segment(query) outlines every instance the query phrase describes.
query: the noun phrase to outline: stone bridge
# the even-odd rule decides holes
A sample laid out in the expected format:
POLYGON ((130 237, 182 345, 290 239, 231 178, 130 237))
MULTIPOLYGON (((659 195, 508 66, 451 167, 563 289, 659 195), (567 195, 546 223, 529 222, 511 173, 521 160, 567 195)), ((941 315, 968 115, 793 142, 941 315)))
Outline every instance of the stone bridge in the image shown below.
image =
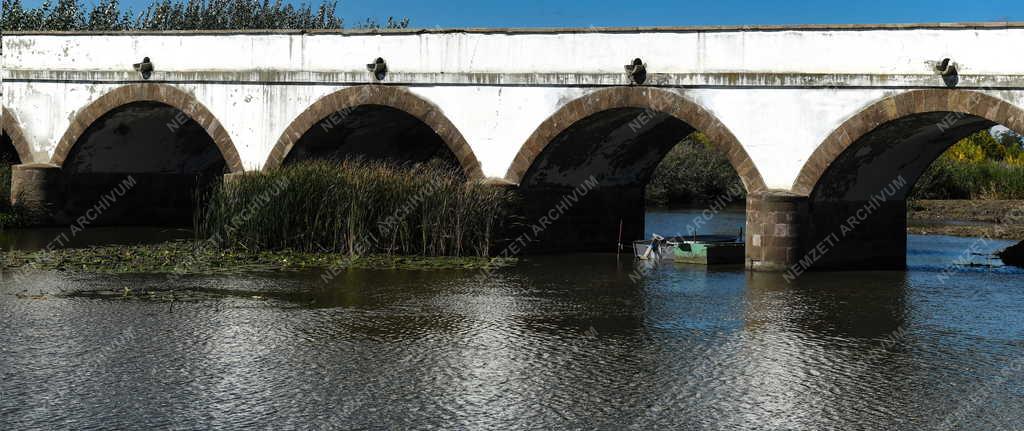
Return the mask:
POLYGON ((145 190, 118 211, 124 222, 152 223, 186 204, 195 185, 219 176, 274 168, 297 160, 354 156, 416 162, 442 155, 459 165, 468 179, 519 187, 531 214, 544 215, 566 194, 593 176, 600 184, 537 239, 545 247, 613 251, 621 223, 627 240, 643 235, 643 190, 656 165, 673 145, 697 129, 725 152, 747 189, 747 267, 773 271, 814 261, 816 267, 885 268, 905 266, 906 195, 923 171, 949 146, 966 135, 999 124, 1024 133, 1024 62, 1010 48, 1024 45, 1024 24, 982 24, 668 28, 406 30, 385 32, 319 31, 78 33, 6 33, 3 38, 2 129, 9 156, 21 163, 13 172, 14 199, 47 211, 51 220, 72 218, 129 172, 145 190))

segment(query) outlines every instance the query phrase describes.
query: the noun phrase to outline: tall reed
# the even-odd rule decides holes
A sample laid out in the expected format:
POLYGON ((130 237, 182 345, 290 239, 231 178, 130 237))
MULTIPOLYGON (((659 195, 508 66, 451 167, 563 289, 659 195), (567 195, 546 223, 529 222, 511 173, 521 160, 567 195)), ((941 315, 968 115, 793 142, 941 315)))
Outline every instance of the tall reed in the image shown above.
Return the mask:
POLYGON ((349 160, 340 162, 326 161, 305 162, 270 171, 247 174, 215 187, 196 215, 196 232, 219 246, 257 251, 286 249, 311 252, 338 252, 352 255, 393 254, 435 256, 488 256, 513 206, 514 194, 509 190, 477 183, 467 183, 457 169, 431 164, 400 166, 379 162, 349 160))

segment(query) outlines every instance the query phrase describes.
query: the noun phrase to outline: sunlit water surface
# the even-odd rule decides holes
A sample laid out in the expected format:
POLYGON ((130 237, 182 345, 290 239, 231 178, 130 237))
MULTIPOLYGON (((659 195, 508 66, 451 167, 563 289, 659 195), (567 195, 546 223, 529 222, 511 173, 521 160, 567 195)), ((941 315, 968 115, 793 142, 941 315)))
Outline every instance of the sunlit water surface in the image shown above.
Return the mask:
MULTIPOLYGON (((420 428, 425 429, 653 429, 1022 429, 1024 406, 1024 270, 1004 267, 987 254, 1011 243, 967 238, 910 236, 907 272, 809 273, 790 284, 777 275, 669 264, 646 266, 614 254, 534 257, 484 278, 471 271, 348 271, 326 284, 318 273, 210 277, 109 276, 32 273, 0 281, 0 428, 207 429, 310 429, 420 428), (169 303, 136 300, 69 298, 59 292, 127 288, 189 287, 231 293, 215 299, 169 303), (954 265, 966 257, 974 265, 954 265)), ((697 215, 692 211, 649 213, 648 230, 669 235, 697 215)), ((701 233, 734 233, 742 223, 742 213, 721 213, 701 233)))

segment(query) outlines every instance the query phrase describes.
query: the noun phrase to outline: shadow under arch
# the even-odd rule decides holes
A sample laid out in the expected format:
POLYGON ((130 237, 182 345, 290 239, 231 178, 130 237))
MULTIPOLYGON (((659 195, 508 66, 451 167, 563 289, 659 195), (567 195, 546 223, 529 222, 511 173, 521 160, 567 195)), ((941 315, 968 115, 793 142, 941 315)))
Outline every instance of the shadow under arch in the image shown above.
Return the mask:
POLYGON ((18 119, 4 106, 0 115, 0 130, 10 138, 11 142, 17 153, 21 163, 26 164, 33 163, 34 159, 32 155, 31 149, 18 119))
POLYGON ((243 172, 244 168, 236 148, 229 135, 220 122, 209 110, 192 95, 171 85, 154 83, 127 84, 108 92, 79 111, 57 145, 50 162, 57 166, 62 166, 78 140, 95 122, 108 113, 120 107, 139 102, 155 102, 167 105, 180 111, 203 128, 218 148, 228 169, 233 173, 243 172))
MULTIPOLYGON (((646 212, 645 190, 656 168, 673 147, 695 131, 702 131, 712 145, 723 152, 747 193, 759 193, 767 188, 756 166, 733 133, 708 110, 678 92, 644 87, 615 87, 592 91, 565 104, 539 126, 520 149, 506 175, 506 181, 518 185, 526 221, 532 223, 524 237, 530 251, 584 251, 611 252, 645 236, 646 212)), ((716 200, 724 203, 741 202, 742 191, 726 190, 716 200)), ((693 226, 694 233, 714 233, 706 227, 693 226)))
MULTIPOLYGON (((979 91, 947 89, 927 89, 910 91, 887 97, 875 102, 853 115, 834 130, 817 148, 802 168, 791 189, 794 193, 805 196, 810 195, 832 163, 857 141, 885 124, 918 114, 937 113, 949 113, 977 117, 1006 127, 1019 134, 1024 134, 1024 110, 1006 101, 979 91)), ((962 118, 944 118, 940 122, 956 121, 962 118)))
POLYGON ((650 115, 657 113, 668 114, 707 136, 711 142, 724 152, 741 179, 748 193, 756 193, 766 189, 764 181, 756 166, 733 133, 710 112, 692 100, 675 92, 647 87, 616 87, 595 91, 574 100, 561 107, 538 127, 521 147, 507 173, 505 179, 516 184, 521 183, 527 172, 549 144, 568 129, 582 120, 605 111, 634 108, 644 110, 650 115))
POLYGON ((806 162, 792 187, 794 193, 807 197, 808 207, 807 229, 801 240, 803 250, 811 250, 824 243, 830 249, 812 264, 814 269, 902 269, 906 267, 907 243, 907 199, 917 182, 927 170, 948 148, 967 136, 1000 124, 1018 133, 1024 132, 1024 110, 1002 99, 974 90, 929 89, 908 91, 882 98, 853 115, 831 133, 806 162))
POLYGON ((284 131, 265 162, 264 169, 274 169, 283 165, 289 154, 304 135, 320 123, 340 112, 339 123, 351 112, 361 107, 377 106, 399 111, 420 121, 432 130, 443 142, 456 158, 467 178, 471 180, 478 180, 484 178, 480 164, 464 136, 436 105, 404 88, 384 85, 360 85, 339 90, 320 98, 295 118, 284 131))

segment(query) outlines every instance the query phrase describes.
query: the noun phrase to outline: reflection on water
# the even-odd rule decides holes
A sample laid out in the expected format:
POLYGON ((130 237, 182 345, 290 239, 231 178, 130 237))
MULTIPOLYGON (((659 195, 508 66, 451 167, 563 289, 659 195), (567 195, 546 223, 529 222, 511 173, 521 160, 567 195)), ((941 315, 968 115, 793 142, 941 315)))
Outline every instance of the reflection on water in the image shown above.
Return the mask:
POLYGON ((0 250, 42 250, 48 247, 52 249, 67 248, 82 248, 91 246, 108 245, 150 244, 179 239, 189 239, 194 237, 191 229, 179 228, 160 228, 133 226, 116 227, 96 227, 74 228, 63 227, 20 229, 0 231, 0 250))
POLYGON ((704 235, 716 234, 721 235, 739 235, 745 225, 745 215, 743 207, 739 207, 717 213, 705 208, 662 210, 648 212, 645 222, 647 239, 653 234, 658 234, 665 237, 672 236, 686 236, 695 234, 704 235))
MULTIPOLYGON (((38 273, 1 283, 0 318, 6 327, 0 333, 0 423, 5 428, 383 428, 836 429, 934 429, 948 419, 952 429, 1015 429, 1024 403, 1024 335, 1024 271, 1000 266, 949 267, 976 239, 911 236, 908 272, 810 273, 790 285, 777 275, 669 264, 650 267, 622 255, 538 256, 482 282, 466 271, 349 271, 325 286, 316 273, 170 279, 163 276, 97 276, 38 273), (64 290, 119 289, 125 287, 191 287, 239 293, 214 300, 176 303, 30 296, 64 290)), ((694 213, 651 214, 666 224, 694 213)), ((1009 243, 989 241, 981 248, 992 251, 1009 243)))

